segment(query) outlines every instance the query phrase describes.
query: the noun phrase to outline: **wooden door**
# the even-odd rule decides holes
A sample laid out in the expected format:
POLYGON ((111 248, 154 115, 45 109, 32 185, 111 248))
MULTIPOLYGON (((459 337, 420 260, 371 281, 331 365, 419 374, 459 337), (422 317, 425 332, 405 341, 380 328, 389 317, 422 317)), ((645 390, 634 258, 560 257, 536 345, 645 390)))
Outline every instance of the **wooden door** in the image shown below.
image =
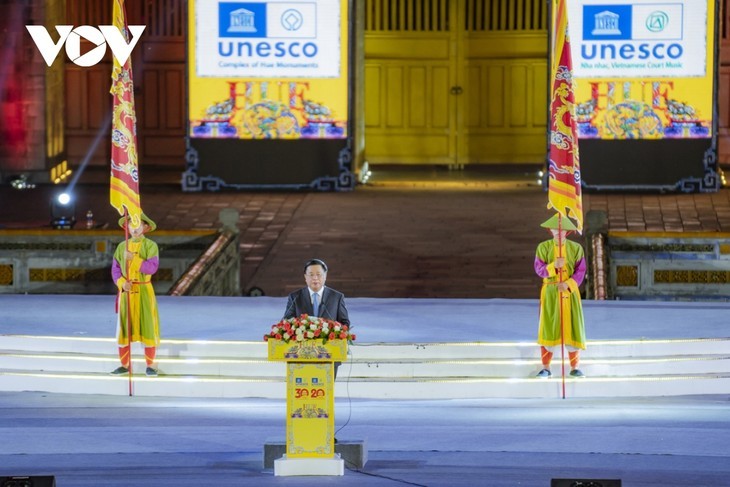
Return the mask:
POLYGON ((458 158, 465 163, 540 163, 544 161, 547 144, 548 79, 547 58, 547 3, 542 0, 464 0, 460 7, 464 21, 459 37, 463 52, 464 104, 466 112, 459 132, 463 135, 462 150, 458 158))
MULTIPOLYGON (((132 62, 135 90, 139 160, 141 165, 174 165, 184 169, 185 103, 185 42, 186 8, 184 0, 126 0, 128 23, 147 25, 143 35, 133 52, 132 62)), ((66 143, 70 165, 75 168, 90 155, 89 163, 93 165, 107 165, 110 157, 110 131, 105 127, 111 112, 111 56, 109 50, 104 60, 95 66, 84 68, 79 67, 69 61, 66 65, 66 143), (89 154, 97 137, 98 143, 96 150, 89 154)), ((74 25, 107 25, 112 23, 112 2, 95 0, 67 0, 67 22, 74 25)))
POLYGON ((403 0, 367 0, 365 12, 365 60, 364 75, 365 157, 369 163, 434 164, 454 164, 457 159, 457 95, 451 89, 458 86, 458 58, 456 32, 454 28, 457 0, 425 0, 418 2, 403 0))
POLYGON ((720 164, 726 166, 730 164, 730 10, 728 7, 729 0, 718 0, 720 3, 720 47, 718 67, 719 72, 718 77, 719 84, 718 89, 718 160, 720 164))
POLYGON ((461 165, 479 163, 535 163, 544 161, 546 146, 547 97, 547 5, 541 0, 367 0, 365 19, 365 158, 369 163, 430 164, 461 165))

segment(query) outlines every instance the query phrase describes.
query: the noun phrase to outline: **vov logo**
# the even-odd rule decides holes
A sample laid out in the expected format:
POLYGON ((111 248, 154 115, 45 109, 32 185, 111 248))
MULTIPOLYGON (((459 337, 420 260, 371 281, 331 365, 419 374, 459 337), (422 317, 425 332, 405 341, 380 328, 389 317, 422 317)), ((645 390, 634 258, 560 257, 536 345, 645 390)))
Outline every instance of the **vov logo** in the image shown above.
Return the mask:
POLYGON ((54 26, 59 36, 58 42, 53 41, 48 31, 44 26, 32 25, 25 25, 27 29, 49 68, 57 57, 61 49, 65 45, 66 54, 73 63, 82 67, 89 67, 95 65, 103 59, 108 44, 115 59, 121 64, 125 64, 146 26, 142 25, 128 25, 131 36, 131 40, 128 44, 119 29, 113 25, 101 25, 97 28, 87 25, 75 27, 71 25, 59 25, 54 26), (96 46, 86 53, 81 55, 81 41, 82 37, 96 46))

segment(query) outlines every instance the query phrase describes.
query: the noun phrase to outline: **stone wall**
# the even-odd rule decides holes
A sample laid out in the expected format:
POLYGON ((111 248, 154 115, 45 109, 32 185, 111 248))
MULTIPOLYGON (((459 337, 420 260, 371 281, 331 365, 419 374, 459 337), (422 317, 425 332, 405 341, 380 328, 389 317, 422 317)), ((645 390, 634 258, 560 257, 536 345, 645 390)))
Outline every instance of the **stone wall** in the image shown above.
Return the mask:
MULTIPOLYGON (((111 279, 111 267, 112 257, 117 245, 124 237, 120 231, 96 230, 0 230, 0 294, 30 293, 35 294, 116 294, 116 288, 111 279)), ((217 238, 218 233, 214 231, 158 231, 150 236, 158 244, 160 251, 160 268, 152 280, 156 293, 165 294, 180 277, 217 238)))

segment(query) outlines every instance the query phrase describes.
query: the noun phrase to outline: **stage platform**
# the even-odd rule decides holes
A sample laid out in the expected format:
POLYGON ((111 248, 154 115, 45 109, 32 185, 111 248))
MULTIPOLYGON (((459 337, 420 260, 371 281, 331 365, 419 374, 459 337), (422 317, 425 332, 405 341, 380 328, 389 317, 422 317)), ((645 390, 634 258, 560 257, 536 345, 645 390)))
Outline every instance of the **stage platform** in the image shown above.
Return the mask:
POLYGON ((55 475, 58 487, 109 486, 160 487, 210 485, 382 486, 403 485, 438 487, 549 487, 551 479, 622 479, 624 487, 730 486, 730 402, 727 366, 730 355, 727 320, 730 303, 584 302, 590 348, 583 354, 586 379, 567 381, 567 399, 560 399, 560 379, 543 381, 529 377, 539 367, 535 344, 537 301, 531 300, 349 299, 348 306, 358 337, 351 362, 343 365, 337 383, 337 437, 343 441, 366 440, 369 458, 363 469, 348 465, 344 477, 277 477, 263 466, 263 445, 284 436, 283 374, 266 361, 262 334, 282 316, 284 298, 159 298, 163 330, 159 378, 135 377, 135 397, 127 397, 127 379, 107 375, 115 365, 113 296, 0 296, 0 385, 0 475, 55 475), (695 392, 709 387, 713 393, 695 392))
MULTIPOLYGON (((338 396, 372 399, 534 398, 562 398, 563 388, 559 353, 554 360, 551 380, 536 380, 533 375, 541 368, 536 340, 538 304, 536 300, 418 299, 354 299, 347 300, 356 337, 349 361, 342 366, 336 388, 338 396)), ((720 394, 730 391, 730 331, 727 324, 729 303, 686 303, 607 301, 585 301, 584 306, 589 341, 580 366, 587 378, 566 380, 566 395, 573 397, 631 397, 720 394)), ((163 339, 158 351, 160 377, 150 378, 140 373, 134 376, 134 395, 172 397, 254 397, 278 399, 284 398, 284 365, 268 361, 264 335, 285 309, 285 298, 260 297, 234 298, 161 296, 159 300, 163 339)), ((0 295, 0 320, 3 324, 0 340, 0 390, 128 395, 127 377, 113 377, 107 373, 117 366, 113 296, 0 295)), ((135 349, 134 370, 144 371, 142 350, 135 349)))

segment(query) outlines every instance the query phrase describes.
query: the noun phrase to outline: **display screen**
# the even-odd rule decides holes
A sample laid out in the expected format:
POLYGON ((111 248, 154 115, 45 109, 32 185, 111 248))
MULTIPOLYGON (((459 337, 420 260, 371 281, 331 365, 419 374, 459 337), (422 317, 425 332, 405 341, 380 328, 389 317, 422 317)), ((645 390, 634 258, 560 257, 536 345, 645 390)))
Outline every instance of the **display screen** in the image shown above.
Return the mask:
POLYGON ((342 139, 347 137, 348 93, 348 16, 347 0, 333 0, 233 2, 218 0, 194 0, 189 3, 189 135, 193 138, 248 139, 342 139))
POLYGON ((576 117, 579 139, 638 140, 657 139, 692 139, 712 137, 715 39, 715 5, 713 0, 675 0, 662 2, 654 0, 572 0, 567 4, 575 89, 576 117))

